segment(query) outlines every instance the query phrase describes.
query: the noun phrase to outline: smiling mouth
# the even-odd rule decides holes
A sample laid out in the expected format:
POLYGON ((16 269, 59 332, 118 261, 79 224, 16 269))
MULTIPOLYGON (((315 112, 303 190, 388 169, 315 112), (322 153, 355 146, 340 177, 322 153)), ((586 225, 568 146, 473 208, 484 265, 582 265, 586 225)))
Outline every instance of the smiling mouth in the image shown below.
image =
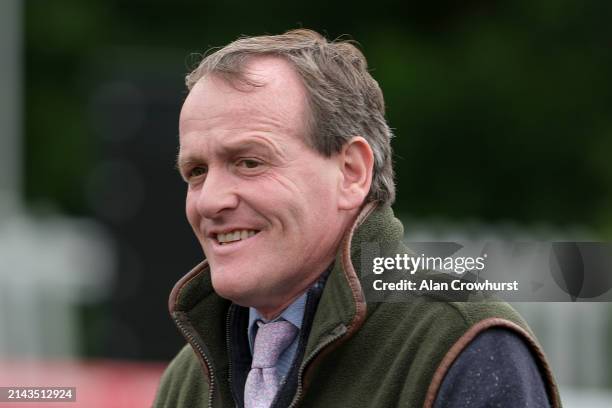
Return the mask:
POLYGON ((216 235, 217 242, 221 245, 227 245, 239 241, 247 239, 257 234, 260 231, 254 230, 236 230, 225 233, 221 233, 216 235))

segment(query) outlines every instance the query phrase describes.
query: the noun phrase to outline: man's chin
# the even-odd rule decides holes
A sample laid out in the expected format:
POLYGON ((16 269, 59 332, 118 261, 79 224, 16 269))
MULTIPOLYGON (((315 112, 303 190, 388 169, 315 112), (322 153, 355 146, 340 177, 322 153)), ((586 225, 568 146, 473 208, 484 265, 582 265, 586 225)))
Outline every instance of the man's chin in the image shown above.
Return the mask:
POLYGON ((252 296, 253 290, 251 286, 246 282, 244 278, 233 278, 229 279, 224 276, 216 276, 214 272, 212 275, 212 285, 214 290, 218 295, 242 306, 246 299, 252 296))

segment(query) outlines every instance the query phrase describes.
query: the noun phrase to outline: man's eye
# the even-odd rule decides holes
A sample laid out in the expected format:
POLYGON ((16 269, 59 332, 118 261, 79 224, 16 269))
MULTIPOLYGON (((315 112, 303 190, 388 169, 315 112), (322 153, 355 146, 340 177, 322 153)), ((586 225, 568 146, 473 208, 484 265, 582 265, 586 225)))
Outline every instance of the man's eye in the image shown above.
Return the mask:
POLYGON ((243 167, 249 169, 253 169, 258 167, 262 164, 259 161, 251 159, 243 159, 238 162, 238 167, 243 167))
POLYGON ((197 177, 206 174, 208 168, 200 166, 199 167, 195 167, 188 172, 188 178, 197 177))

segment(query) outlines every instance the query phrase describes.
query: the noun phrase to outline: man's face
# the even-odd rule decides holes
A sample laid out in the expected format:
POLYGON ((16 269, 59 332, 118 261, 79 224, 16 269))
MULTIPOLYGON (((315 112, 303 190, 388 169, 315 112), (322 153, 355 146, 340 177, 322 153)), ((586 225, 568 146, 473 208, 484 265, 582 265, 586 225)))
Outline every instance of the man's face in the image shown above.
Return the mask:
POLYGON ((239 304, 263 310, 287 305, 295 296, 304 291, 333 260, 339 241, 346 226, 346 216, 338 207, 339 186, 341 177, 337 156, 326 158, 306 145, 305 119, 307 107, 305 90, 297 75, 286 61, 273 57, 258 57, 248 62, 247 71, 264 86, 238 90, 223 80, 213 75, 201 79, 190 92, 181 111, 179 168, 188 185, 186 204, 187 217, 202 246, 210 265, 213 285, 217 293, 239 304))

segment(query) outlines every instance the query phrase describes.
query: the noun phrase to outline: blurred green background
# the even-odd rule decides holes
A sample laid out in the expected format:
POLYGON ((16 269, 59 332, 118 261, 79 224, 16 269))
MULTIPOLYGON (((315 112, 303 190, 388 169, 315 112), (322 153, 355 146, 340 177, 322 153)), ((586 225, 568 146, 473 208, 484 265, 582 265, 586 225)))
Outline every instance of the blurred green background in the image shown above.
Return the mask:
MULTIPOLYGON (((184 76, 207 49, 224 45, 242 35, 278 34, 295 27, 313 28, 332 39, 340 36, 358 41, 386 98, 388 120, 396 135, 393 141, 398 189, 395 209, 410 225, 426 230, 443 225, 448 233, 477 228, 501 231, 510 226, 532 238, 609 240, 612 235, 612 35, 611 2, 558 0, 401 2, 391 1, 337 3, 315 0, 307 2, 133 1, 88 0, 12 1, 21 5, 21 49, 21 162, 15 176, 22 186, 18 191, 32 225, 48 225, 39 220, 86 220, 93 222, 105 245, 84 237, 90 248, 107 247, 112 255, 93 255, 80 261, 98 265, 113 258, 108 267, 111 278, 83 284, 82 297, 74 301, 74 345, 63 350, 41 349, 40 355, 165 361, 184 343, 167 316, 166 300, 173 283, 203 256, 183 216, 184 186, 173 166, 178 144, 178 112, 185 95, 184 76)), ((553 361, 564 383, 580 387, 612 387, 611 353, 591 355, 596 370, 587 362, 581 372, 571 360, 561 360, 587 336, 598 342, 592 348, 606 350, 612 336, 609 305, 596 305, 598 319, 583 319, 595 310, 542 304, 537 310, 563 309, 556 317, 572 316, 563 332, 546 326, 548 315, 526 310, 558 359, 553 361), (565 343, 558 340, 572 331, 571 321, 598 322, 573 331, 578 337, 565 343)))
POLYGON ((59 0, 53 2, 27 1, 25 10, 26 56, 26 194, 28 202, 51 201, 67 213, 87 214, 89 209, 82 190, 87 166, 99 159, 98 136, 92 128, 88 100, 109 71, 133 71, 133 75, 164 81, 180 90, 184 74, 197 59, 187 57, 227 43, 242 34, 279 33, 298 26, 317 29, 333 39, 345 33, 359 42, 386 97, 389 121, 397 136, 394 143, 399 191, 396 208, 418 216, 440 215, 454 219, 475 218, 488 221, 509 220, 520 222, 582 223, 607 236, 612 232, 612 214, 608 207, 612 196, 612 119, 612 31, 610 24, 611 3, 558 0, 518 1, 354 2, 350 4, 321 2, 252 2, 59 0))

